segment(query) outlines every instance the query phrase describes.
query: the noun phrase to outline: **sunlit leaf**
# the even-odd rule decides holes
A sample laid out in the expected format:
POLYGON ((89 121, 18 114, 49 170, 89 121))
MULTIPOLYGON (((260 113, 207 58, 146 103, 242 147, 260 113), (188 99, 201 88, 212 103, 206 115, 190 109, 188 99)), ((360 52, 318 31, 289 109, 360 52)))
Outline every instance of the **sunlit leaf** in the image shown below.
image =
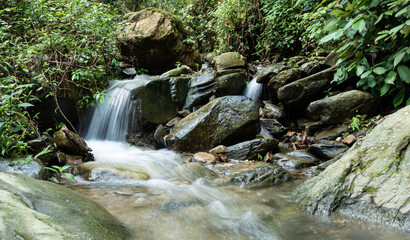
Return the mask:
POLYGON ((399 65, 398 67, 397 65, 397 70, 401 80, 406 83, 410 83, 410 68, 404 65, 399 65))

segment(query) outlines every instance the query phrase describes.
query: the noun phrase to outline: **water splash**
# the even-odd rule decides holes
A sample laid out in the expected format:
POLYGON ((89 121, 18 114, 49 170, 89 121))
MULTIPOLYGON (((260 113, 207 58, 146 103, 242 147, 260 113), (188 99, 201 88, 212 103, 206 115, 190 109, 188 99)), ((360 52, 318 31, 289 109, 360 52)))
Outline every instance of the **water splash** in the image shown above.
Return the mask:
MULTIPOLYGON (((246 87, 243 95, 252 99, 256 101, 260 99, 263 88, 263 84, 257 82, 257 75, 255 75, 255 77, 250 81, 246 87)), ((260 69, 261 68, 258 68, 258 73, 260 69)))

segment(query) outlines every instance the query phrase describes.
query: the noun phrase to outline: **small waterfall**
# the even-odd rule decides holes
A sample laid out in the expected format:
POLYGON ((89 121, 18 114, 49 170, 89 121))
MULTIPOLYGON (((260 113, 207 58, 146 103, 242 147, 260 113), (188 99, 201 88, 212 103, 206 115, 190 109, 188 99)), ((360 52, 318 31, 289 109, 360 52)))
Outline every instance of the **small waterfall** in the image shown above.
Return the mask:
MULTIPOLYGON (((243 95, 252 99, 256 101, 259 100, 263 89, 263 84, 259 83, 257 83, 257 77, 254 77, 249 83, 246 88, 243 95)), ((260 69, 261 68, 258 68, 258 73, 260 69)))

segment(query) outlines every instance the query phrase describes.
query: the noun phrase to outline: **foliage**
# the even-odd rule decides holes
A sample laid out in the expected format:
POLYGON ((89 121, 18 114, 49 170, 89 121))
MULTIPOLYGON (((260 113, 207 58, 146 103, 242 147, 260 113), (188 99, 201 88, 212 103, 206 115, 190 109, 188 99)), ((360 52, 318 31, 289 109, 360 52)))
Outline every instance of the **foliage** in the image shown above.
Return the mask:
POLYGON ((365 90, 370 90, 374 93, 378 93, 380 96, 389 95, 393 96, 393 104, 396 108, 403 103, 410 104, 410 68, 407 66, 410 59, 410 44, 408 36, 410 33, 410 5, 409 1, 401 0, 373 0, 333 1, 329 3, 325 0, 322 3, 323 6, 318 9, 317 13, 327 13, 330 17, 327 21, 324 30, 327 34, 319 41, 322 43, 337 43, 342 41, 343 45, 338 49, 339 57, 339 63, 344 62, 353 58, 353 62, 340 69, 335 77, 335 81, 339 83, 347 79, 346 72, 355 71, 358 78, 357 85, 365 90))
POLYGON ((74 175, 70 173, 66 172, 63 172, 69 168, 71 167, 67 165, 63 166, 58 166, 54 165, 50 167, 44 167, 47 169, 55 173, 55 177, 50 178, 50 180, 56 183, 61 183, 62 178, 63 176, 69 178, 74 179, 74 175))
POLYGON ((97 96, 101 98, 100 90, 104 89, 109 79, 116 76, 122 64, 118 59, 115 37, 120 16, 104 4, 93 1, 83 0, 57 0, 53 1, 37 0, 22 0, 18 1, 10 0, 4 0, 0 10, 0 77, 1 85, 0 132, 1 156, 10 157, 24 152, 26 147, 23 140, 36 133, 35 116, 30 116, 27 108, 33 105, 36 99, 47 96, 61 94, 68 88, 79 95, 79 104, 84 107, 93 102, 89 96, 97 96))

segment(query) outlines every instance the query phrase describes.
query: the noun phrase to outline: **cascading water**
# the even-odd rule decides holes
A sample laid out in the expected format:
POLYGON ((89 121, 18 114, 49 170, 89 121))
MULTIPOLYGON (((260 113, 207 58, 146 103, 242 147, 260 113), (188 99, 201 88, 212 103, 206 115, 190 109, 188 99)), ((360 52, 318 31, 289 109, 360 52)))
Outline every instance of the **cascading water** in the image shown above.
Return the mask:
MULTIPOLYGON (((243 95, 252 99, 256 101, 259 100, 263 89, 263 84, 257 82, 257 78, 255 76, 248 84, 246 87, 243 95)), ((258 73, 261 68, 258 67, 258 73)))

